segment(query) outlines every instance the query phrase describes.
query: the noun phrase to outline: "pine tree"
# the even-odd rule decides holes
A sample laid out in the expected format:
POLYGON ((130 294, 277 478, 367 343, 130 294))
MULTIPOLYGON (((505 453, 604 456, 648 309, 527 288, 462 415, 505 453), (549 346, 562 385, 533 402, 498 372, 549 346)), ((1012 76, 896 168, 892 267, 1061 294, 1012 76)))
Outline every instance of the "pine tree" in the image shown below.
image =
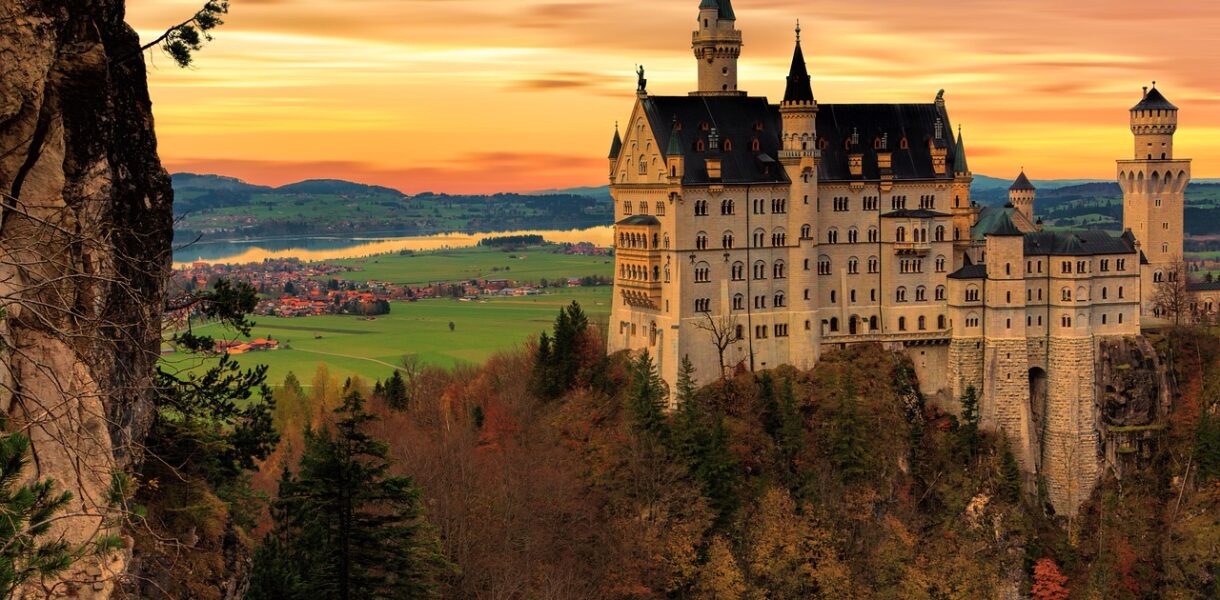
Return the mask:
POLYGON ((973 386, 969 386, 961 398, 962 414, 962 422, 958 430, 958 438, 970 457, 974 457, 978 452, 980 440, 979 433, 980 418, 979 416, 977 391, 973 386))
POLYGON ((677 404, 680 411, 695 400, 696 389, 693 378, 694 370, 693 364, 690 360, 688 355, 683 355, 679 365, 678 377, 675 387, 677 404))
POLYGON ((867 473, 868 456, 864 428, 857 411, 857 400, 855 388, 849 378, 843 387, 841 404, 832 418, 830 436, 831 458, 843 482, 849 482, 863 478, 867 473))
POLYGON ((1220 420, 1213 415, 1210 410, 1204 409, 1197 426, 1195 447, 1199 478, 1204 481, 1220 479, 1220 420))
POLYGON ((665 386, 658 373, 649 353, 646 348, 632 364, 632 375, 629 396, 629 405, 637 426, 641 429, 658 435, 664 433, 665 419, 663 408, 667 393, 665 386))
POLYGON ((399 370, 395 369, 391 376, 385 381, 383 393, 388 406, 396 410, 405 410, 411 400, 408 396, 407 388, 404 380, 399 370))
POLYGON ((778 449, 786 464, 785 466, 791 468, 793 462, 804 446, 804 420, 797 404, 791 380, 785 380, 778 405, 777 421, 778 425, 773 435, 778 449))
POLYGON ((1006 437, 1003 440, 1003 451, 1001 455, 999 490, 1000 496, 1010 502, 1016 502, 1020 500, 1021 488, 1021 471, 1018 463, 1006 437))
MULTIPOLYGON (((288 556, 310 596, 344 599, 377 597, 436 598, 439 579, 454 569, 441 553, 437 536, 423 518, 421 493, 410 478, 389 475, 388 446, 363 431, 375 417, 364 410, 364 400, 357 390, 345 396, 334 431, 307 431, 298 475, 284 474, 275 506, 276 525, 284 547, 266 551, 288 556)), ((280 581, 293 581, 281 575, 280 581)))
POLYGON ((73 549, 65 541, 44 539, 51 526, 51 521, 55 514, 63 511, 71 501, 73 495, 66 491, 56 493, 54 481, 42 480, 17 486, 28 463, 30 439, 21 433, 0 434, 0 511, 4 515, 0 520, 0 597, 7 598, 14 597, 18 588, 34 578, 55 576, 70 567, 77 557, 73 549))
POLYGON ((551 400, 559 396, 557 382, 554 375, 553 360, 554 354, 550 337, 546 332, 542 332, 539 338, 530 384, 530 388, 533 394, 542 400, 551 400))

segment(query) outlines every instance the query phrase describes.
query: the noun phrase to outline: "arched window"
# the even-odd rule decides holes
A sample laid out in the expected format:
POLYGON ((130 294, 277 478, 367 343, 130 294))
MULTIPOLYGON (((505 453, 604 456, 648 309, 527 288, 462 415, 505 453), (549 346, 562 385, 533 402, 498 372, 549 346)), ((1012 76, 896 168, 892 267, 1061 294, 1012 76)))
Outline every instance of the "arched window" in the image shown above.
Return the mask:
POLYGON ((858 231, 855 227, 851 227, 848 231, 847 236, 847 242, 853 244, 858 242, 858 231))
POLYGON ((778 279, 782 279, 786 278, 786 266, 783 260, 777 260, 773 265, 773 278, 778 279))
POLYGON ((710 282, 710 265, 706 262, 700 262, 695 266, 694 273, 694 280, 698 283, 710 282))
POLYGON ((753 273, 753 278, 757 280, 764 279, 766 278, 766 263, 762 260, 754 262, 753 273))
POLYGON ((907 317, 903 316, 898 318, 898 327, 899 331, 906 331, 906 318, 907 317))
POLYGON ((827 244, 838 244, 838 231, 836 228, 832 228, 827 231, 827 244))
POLYGON ((744 263, 740 262, 735 262, 732 266, 732 279, 735 281, 740 281, 745 279, 744 274, 744 263))
POLYGON ((696 249, 702 250, 707 248, 707 234, 704 232, 699 232, 696 236, 696 249))
POLYGON ((722 236, 722 247, 726 249, 732 249, 734 246, 734 234, 730 231, 725 231, 722 236))
POLYGON ((776 293, 773 298, 774 302, 774 307, 778 308, 782 308, 786 306, 786 299, 785 295, 782 291, 776 293))
POLYGON ((942 330, 946 329, 946 317, 943 315, 939 315, 937 318, 937 329, 942 330))
POLYGON ((922 331, 926 329, 926 316, 919 316, 917 321, 918 329, 922 331))
POLYGON ((744 295, 739 293, 734 295, 732 303, 733 310, 744 310, 744 295))
POLYGON ((907 302, 907 292, 906 287, 900 286, 896 289, 895 298, 896 302, 907 302))
POLYGON ((896 242, 906 242, 906 228, 901 226, 896 229, 896 242))
POLYGON ((848 260, 848 274, 858 274, 858 259, 855 257, 850 257, 848 260))
POLYGON ((665 203, 659 200, 656 204, 656 210, 655 214, 658 216, 665 216, 665 203))
POLYGON ((873 227, 869 227, 867 234, 868 242, 875 243, 879 241, 879 233, 877 228, 873 227))
POLYGON ((937 256, 935 260, 935 268, 937 273, 942 273, 946 271, 947 259, 943 256, 937 256))
POLYGON ((754 152, 759 152, 761 148, 760 141, 755 137, 751 142, 751 150, 754 152))
POLYGON ((926 288, 923 286, 918 286, 916 289, 915 299, 917 302, 921 302, 926 301, 926 288))
POLYGON ((642 154, 639 158, 639 165, 638 163, 639 174, 643 175, 647 173, 647 158, 642 154))
POLYGON ((766 234, 765 230, 759 229, 754 230, 753 235, 753 247, 757 247, 759 248, 764 246, 766 234))
POLYGON ((801 226, 801 239, 812 239, 812 233, 811 226, 807 224, 801 226))
POLYGON ((945 241, 945 226, 937 226, 935 230, 935 241, 940 242, 945 241))
POLYGON ((946 288, 942 285, 938 285, 935 289, 934 296, 935 300, 940 301, 946 300, 946 288))

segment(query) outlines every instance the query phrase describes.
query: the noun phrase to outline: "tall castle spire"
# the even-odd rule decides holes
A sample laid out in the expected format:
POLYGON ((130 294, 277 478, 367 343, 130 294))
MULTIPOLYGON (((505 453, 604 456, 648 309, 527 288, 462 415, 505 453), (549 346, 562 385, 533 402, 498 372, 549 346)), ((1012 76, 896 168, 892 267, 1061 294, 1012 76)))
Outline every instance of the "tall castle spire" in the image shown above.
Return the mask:
POLYGON ((793 58, 787 78, 787 84, 783 103, 804 102, 813 102, 814 98, 808 73, 800 42, 800 35, 801 29, 798 20, 796 28, 796 40, 793 58))

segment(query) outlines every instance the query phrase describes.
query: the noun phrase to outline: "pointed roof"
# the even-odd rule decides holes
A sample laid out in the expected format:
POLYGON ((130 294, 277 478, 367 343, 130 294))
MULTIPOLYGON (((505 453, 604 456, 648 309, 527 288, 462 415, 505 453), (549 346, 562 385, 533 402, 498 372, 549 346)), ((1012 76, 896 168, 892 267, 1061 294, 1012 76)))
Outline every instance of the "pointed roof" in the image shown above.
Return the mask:
POLYGON ((617 127, 616 127, 608 159, 615 159, 619 156, 623 143, 617 127))
POLYGON ((1169 102, 1165 97, 1155 86, 1155 81, 1152 89, 1147 92, 1141 101, 1131 109, 1131 111, 1152 110, 1178 110, 1178 107, 1169 102))
POLYGON ((675 119, 672 127, 666 152, 666 156, 684 156, 684 151, 681 140, 681 129, 677 120, 675 119))
POLYGON ((969 169, 967 163, 966 153, 964 145, 962 133, 959 126, 958 138, 957 136, 954 165, 954 174, 964 174, 969 173, 969 169))
POLYGON ((1036 191, 1036 189, 1022 170, 1018 177, 1010 187, 1008 191, 1036 191))
POLYGON ((807 71, 806 65, 799 39, 800 28, 798 24, 796 42, 789 75, 787 77, 787 84, 783 102, 787 103, 794 102, 813 102, 814 98, 811 86, 811 81, 807 71))
POLYGON ((984 236, 1023 236, 1025 235, 1012 221, 1007 212, 1005 212, 999 217, 991 229, 985 232, 984 236))

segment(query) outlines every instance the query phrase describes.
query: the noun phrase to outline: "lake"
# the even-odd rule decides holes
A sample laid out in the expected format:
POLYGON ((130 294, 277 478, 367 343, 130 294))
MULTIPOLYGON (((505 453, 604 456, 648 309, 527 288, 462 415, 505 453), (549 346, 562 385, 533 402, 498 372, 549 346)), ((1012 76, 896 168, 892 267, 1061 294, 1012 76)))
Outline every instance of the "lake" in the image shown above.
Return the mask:
POLYGON ((419 251, 476 246, 481 240, 491 237, 519 235, 539 235, 548 241, 559 243, 589 242, 598 246, 610 246, 613 242, 613 228, 608 226, 572 230, 530 230, 477 233, 450 233, 422 236, 394 237, 377 237, 365 236, 346 238, 334 236, 309 236, 251 240, 203 242, 175 248, 174 255, 175 269, 194 262, 240 264, 263 261, 269 259, 297 258, 303 261, 320 261, 353 258, 399 252, 405 250, 419 251))

